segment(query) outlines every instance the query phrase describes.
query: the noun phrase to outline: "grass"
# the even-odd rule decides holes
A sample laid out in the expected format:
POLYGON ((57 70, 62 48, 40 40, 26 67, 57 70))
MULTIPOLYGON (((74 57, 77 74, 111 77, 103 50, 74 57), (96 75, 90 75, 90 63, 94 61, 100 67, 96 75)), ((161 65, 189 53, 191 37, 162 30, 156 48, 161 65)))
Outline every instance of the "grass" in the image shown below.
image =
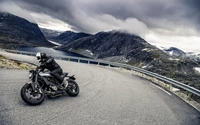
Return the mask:
POLYGON ((27 70, 31 68, 31 66, 24 63, 23 62, 13 61, 1 55, 0 56, 0 68, 9 69, 26 69, 27 70))

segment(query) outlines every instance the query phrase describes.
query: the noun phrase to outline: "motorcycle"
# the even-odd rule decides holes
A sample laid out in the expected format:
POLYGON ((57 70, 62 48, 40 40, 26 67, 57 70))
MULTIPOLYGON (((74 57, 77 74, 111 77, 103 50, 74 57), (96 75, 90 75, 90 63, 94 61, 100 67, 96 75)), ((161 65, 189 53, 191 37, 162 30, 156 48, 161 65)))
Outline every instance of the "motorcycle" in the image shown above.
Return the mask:
POLYGON ((78 95, 80 90, 78 85, 75 81, 76 78, 74 76, 68 76, 68 73, 63 73, 61 76, 63 80, 66 80, 67 85, 61 84, 50 74, 48 70, 46 71, 41 71, 41 69, 37 66, 38 67, 34 70, 30 70, 29 73, 29 80, 30 82, 25 84, 21 89, 21 97, 23 101, 30 105, 37 105, 41 104, 44 100, 46 95, 50 98, 52 98, 66 94, 67 94, 72 97, 74 97, 78 95))

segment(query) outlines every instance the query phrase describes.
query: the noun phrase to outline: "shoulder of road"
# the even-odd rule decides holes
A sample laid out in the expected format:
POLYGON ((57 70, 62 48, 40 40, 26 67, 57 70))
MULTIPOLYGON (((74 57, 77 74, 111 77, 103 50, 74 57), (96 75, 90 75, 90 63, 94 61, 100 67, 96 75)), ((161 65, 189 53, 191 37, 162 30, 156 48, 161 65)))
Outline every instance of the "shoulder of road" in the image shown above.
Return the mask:
POLYGON ((16 60, 12 60, 2 55, 0 55, 0 69, 16 69, 23 70, 21 69, 27 70, 35 68, 35 66, 29 63, 24 62, 16 60))

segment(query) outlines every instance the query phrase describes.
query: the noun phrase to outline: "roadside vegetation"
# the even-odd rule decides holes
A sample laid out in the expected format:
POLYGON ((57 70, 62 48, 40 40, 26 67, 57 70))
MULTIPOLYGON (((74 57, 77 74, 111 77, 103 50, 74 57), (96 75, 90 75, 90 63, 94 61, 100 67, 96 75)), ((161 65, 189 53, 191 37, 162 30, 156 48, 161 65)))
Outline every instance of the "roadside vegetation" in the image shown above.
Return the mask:
POLYGON ((27 70, 35 68, 34 67, 33 65, 27 63, 16 61, 11 60, 1 55, 0 56, 0 69, 26 69, 27 70))

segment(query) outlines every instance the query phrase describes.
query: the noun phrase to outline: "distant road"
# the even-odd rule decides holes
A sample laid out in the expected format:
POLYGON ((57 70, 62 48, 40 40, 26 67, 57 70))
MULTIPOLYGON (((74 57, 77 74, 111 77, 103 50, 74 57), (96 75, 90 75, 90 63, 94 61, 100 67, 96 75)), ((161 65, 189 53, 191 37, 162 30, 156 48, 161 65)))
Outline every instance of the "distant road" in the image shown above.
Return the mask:
POLYGON ((47 40, 50 42, 56 45, 61 46, 63 44, 60 44, 51 40, 47 40))
MULTIPOLYGON (((75 75, 80 86, 80 95, 74 98, 66 96, 58 97, 60 98, 50 99, 46 98, 43 104, 38 106, 29 106, 23 102, 20 96, 20 89, 28 80, 28 70, 6 70, 0 69, 0 125, 200 125, 200 113, 195 109, 170 92, 161 89, 155 85, 153 85, 148 81, 139 77, 122 72, 118 70, 106 67, 63 61, 58 60, 58 62, 65 71, 75 75)), ((34 63, 38 63, 35 57, 7 53, 5 52, 0 52, 0 54, 4 55, 10 58, 17 59, 34 63)))

